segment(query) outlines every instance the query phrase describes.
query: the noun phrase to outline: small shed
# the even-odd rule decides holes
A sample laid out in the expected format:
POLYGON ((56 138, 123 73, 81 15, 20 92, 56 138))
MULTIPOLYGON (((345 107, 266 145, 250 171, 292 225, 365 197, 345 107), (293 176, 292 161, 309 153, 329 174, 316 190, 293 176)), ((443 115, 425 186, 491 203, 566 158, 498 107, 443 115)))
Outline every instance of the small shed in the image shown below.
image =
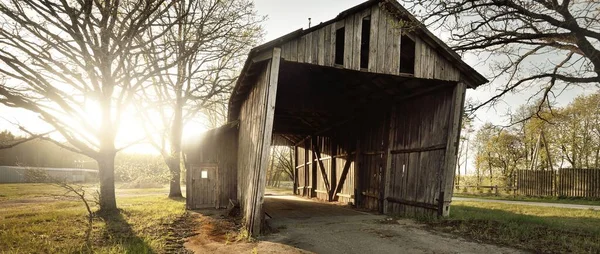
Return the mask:
MULTIPOLYGON (((229 102, 228 125, 210 132, 185 155, 193 170, 188 171, 188 181, 202 180, 203 173, 194 173, 194 166, 201 172, 215 168, 225 185, 214 189, 221 194, 213 194, 221 205, 227 198, 235 198, 240 204, 246 227, 253 234, 260 233, 264 219, 263 202, 270 145, 289 145, 295 148, 294 192, 298 195, 329 201, 349 202, 359 207, 387 214, 448 216, 465 92, 488 81, 463 61, 460 57, 431 33, 395 0, 371 0, 342 12, 333 19, 310 28, 298 30, 253 49, 250 53, 229 102)), ((205 188, 192 182, 188 192, 205 188)), ((188 206, 193 207, 194 202, 188 195, 188 206)))

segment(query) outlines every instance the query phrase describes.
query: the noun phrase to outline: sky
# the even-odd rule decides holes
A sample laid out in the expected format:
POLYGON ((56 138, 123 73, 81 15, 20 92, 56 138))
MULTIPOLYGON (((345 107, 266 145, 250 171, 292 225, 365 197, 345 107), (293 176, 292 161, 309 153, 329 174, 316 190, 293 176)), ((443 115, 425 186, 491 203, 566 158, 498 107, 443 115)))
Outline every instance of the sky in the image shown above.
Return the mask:
MULTIPOLYGON (((254 0, 257 12, 262 16, 266 16, 266 20, 263 24, 265 34, 263 42, 269 41, 301 28, 308 28, 310 18, 313 26, 334 18, 341 12, 365 1, 363 0, 304 0, 300 1, 294 0, 254 0)), ((519 93, 509 94, 499 103, 494 107, 483 108, 477 112, 474 124, 477 127, 488 121, 502 126, 507 123, 505 115, 527 101, 532 91, 523 91, 519 93)), ((8 121, 16 121, 24 123, 40 122, 34 114, 28 114, 25 110, 11 109, 0 105, 0 129, 17 130, 8 121)), ((481 102, 494 94, 496 89, 500 83, 483 85, 475 90, 471 89, 467 90, 467 97, 481 102)), ((581 94, 596 91, 597 87, 589 87, 585 88, 577 87, 565 91, 556 100, 558 106, 563 106, 567 104, 575 97, 581 94)), ((467 55, 462 59, 485 76, 490 71, 484 61, 472 55, 467 55)), ((193 136, 198 135, 192 131, 201 131, 206 129, 199 125, 187 129, 189 135, 193 136)), ((432 30, 437 35, 443 40, 447 38, 439 31, 432 30)), ((148 152, 148 148, 138 148, 137 152, 148 152)), ((42 129, 45 124, 41 123, 38 128, 42 129)), ((136 128, 131 125, 131 129, 134 133, 136 128)), ((544 58, 539 61, 549 61, 544 58)), ((136 151, 134 146, 132 151, 136 151)), ((472 163, 468 163, 470 168, 472 163)))

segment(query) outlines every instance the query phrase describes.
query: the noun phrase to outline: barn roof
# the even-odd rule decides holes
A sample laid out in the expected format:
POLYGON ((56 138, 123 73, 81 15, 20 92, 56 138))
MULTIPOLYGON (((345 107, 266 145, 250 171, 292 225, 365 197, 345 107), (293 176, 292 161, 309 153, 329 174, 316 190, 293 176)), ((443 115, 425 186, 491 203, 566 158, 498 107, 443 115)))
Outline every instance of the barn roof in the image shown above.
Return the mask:
MULTIPOLYGON (((266 52, 270 52, 274 48, 282 45, 289 41, 297 39, 307 34, 331 24, 344 19, 349 16, 367 9, 376 4, 386 5, 387 9, 393 12, 393 14, 409 20, 417 26, 411 32, 420 37, 429 41, 437 52, 451 62, 461 72, 461 76, 466 80, 470 88, 475 88, 488 82, 487 79, 462 60, 461 56, 454 51, 446 44, 434 35, 406 9, 399 3, 395 0, 370 0, 346 10, 338 14, 335 18, 306 29, 299 29, 290 33, 253 48, 250 52, 229 101, 230 113, 232 108, 237 108, 240 97, 245 97, 246 89, 241 89, 247 78, 252 71, 251 69, 256 60, 254 58, 266 52)), ((236 119, 229 119, 230 121, 236 119)))

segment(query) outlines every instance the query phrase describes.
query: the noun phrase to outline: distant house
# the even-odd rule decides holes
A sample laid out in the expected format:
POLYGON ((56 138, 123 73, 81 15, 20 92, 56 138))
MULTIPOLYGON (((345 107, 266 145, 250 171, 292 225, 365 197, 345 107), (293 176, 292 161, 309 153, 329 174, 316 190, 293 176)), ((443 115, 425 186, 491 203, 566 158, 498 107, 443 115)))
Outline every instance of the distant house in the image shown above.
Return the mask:
POLYGON ((39 178, 35 177, 38 173, 42 173, 54 179, 63 180, 70 182, 75 182, 79 183, 84 182, 92 182, 98 180, 98 170, 91 169, 69 168, 55 168, 33 167, 4 166, 0 166, 0 183, 21 183, 42 182, 39 178))

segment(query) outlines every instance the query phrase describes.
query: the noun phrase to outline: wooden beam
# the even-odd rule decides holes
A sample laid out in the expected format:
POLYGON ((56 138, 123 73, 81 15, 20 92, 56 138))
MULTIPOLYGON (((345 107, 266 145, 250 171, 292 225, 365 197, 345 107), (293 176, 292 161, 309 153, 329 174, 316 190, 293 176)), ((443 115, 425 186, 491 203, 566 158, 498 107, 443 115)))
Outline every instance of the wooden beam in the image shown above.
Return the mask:
MULTIPOLYGON (((318 162, 318 166, 320 169, 326 189, 329 194, 328 197, 328 201, 331 201, 331 189, 328 177, 323 163, 321 159, 321 155, 318 144, 315 143, 317 142, 312 142, 312 146, 315 157, 318 162)), ((316 138, 312 139, 316 141, 316 138)))
POLYGON ((445 154, 444 166, 441 169, 440 176, 442 177, 440 183, 440 192, 444 192, 444 197, 439 199, 439 202, 443 202, 443 208, 442 216, 449 216, 449 206, 452 198, 453 190, 453 183, 455 172, 456 161, 458 149, 462 117, 466 88, 465 83, 459 82, 455 87, 453 92, 451 110, 449 115, 448 124, 447 144, 445 154))
MULTIPOLYGON (((385 155, 386 157, 386 164, 384 170, 383 193, 382 191, 384 197, 389 195, 391 186, 391 174, 393 165, 392 162, 392 154, 391 150, 394 143, 395 132, 396 110, 396 106, 394 105, 391 110, 388 116, 388 121, 389 121, 387 133, 388 134, 386 146, 387 151, 385 155)), ((388 200, 384 198, 383 203, 383 214, 389 213, 389 207, 388 200)))
POLYGON ((419 202, 402 199, 390 197, 388 197, 387 196, 386 201, 399 204, 412 206, 417 207, 419 207, 432 210, 438 210, 438 206, 437 205, 419 202))
POLYGON ((334 194, 340 196, 337 194, 339 194, 345 183, 345 181, 347 177, 351 163, 350 155, 348 155, 345 163, 344 166, 343 170, 341 174, 340 180, 335 189, 334 194))
POLYGON ((437 144, 439 145, 428 146, 430 147, 416 148, 404 149, 394 150, 390 150, 391 154, 411 153, 418 152, 426 152, 431 151, 442 150, 446 149, 447 145, 448 144, 437 144))
POLYGON ((262 136, 261 138, 259 164, 256 180, 256 185, 254 190, 250 193, 252 201, 251 205, 252 207, 251 216, 249 223, 249 230, 252 235, 259 235, 262 228, 264 216, 263 203, 266 181, 266 173, 269 157, 269 151, 271 142, 276 98, 279 73, 279 69, 281 56, 281 48, 274 48, 272 52, 272 56, 268 79, 268 85, 266 91, 265 119, 262 136))

